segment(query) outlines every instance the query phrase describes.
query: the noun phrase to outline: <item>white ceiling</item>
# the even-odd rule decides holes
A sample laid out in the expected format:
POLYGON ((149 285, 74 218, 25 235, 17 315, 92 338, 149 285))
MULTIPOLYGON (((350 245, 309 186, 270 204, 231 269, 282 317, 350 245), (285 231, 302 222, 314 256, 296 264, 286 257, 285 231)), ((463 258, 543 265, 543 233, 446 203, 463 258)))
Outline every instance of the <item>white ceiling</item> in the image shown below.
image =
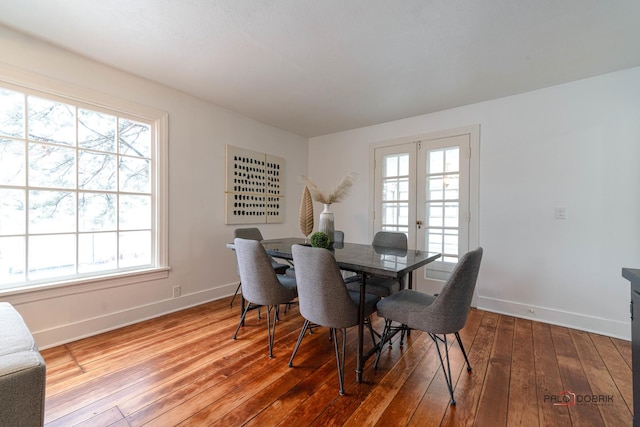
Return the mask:
POLYGON ((0 2, 0 23, 112 66, 183 91, 265 123, 308 137, 414 116, 527 91, 640 65, 640 0, 228 0, 4 0, 0 2))

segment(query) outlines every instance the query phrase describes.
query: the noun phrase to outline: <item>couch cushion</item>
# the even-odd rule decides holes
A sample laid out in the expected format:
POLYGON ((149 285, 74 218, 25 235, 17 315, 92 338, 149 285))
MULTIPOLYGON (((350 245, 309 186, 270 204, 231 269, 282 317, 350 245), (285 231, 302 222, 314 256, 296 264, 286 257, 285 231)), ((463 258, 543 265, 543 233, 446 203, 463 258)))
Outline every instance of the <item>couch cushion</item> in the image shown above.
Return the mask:
POLYGON ((19 313, 8 303, 4 302, 0 302, 0 319, 2 319, 2 327, 0 327, 0 356, 27 351, 38 351, 35 341, 19 313))

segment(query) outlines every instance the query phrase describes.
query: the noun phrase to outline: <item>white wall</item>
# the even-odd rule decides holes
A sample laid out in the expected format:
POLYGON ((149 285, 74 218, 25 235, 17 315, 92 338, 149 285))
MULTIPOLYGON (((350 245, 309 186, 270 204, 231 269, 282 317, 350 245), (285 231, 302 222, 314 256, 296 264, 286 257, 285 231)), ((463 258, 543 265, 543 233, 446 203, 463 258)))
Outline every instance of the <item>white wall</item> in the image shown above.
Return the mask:
POLYGON ((345 202, 333 206, 337 228, 345 230, 347 241, 366 242, 371 238, 368 185, 370 181, 370 146, 381 141, 479 124, 481 129, 480 143, 479 240, 485 251, 478 286, 478 307, 490 310, 624 338, 630 338, 629 301, 629 283, 621 277, 621 267, 640 267, 640 67, 523 94, 445 111, 314 138, 309 143, 309 176, 321 186, 328 186, 351 170, 360 174, 354 191, 345 202), (566 207, 567 220, 554 220, 554 207, 566 207))
POLYGON ((307 171, 308 144, 305 138, 263 124, 168 88, 116 70, 14 32, 0 26, 0 63, 54 79, 168 112, 169 119, 169 262, 171 269, 168 279, 99 290, 90 289, 63 295, 57 291, 46 291, 22 295, 0 296, 0 300, 12 302, 25 319, 41 348, 61 343, 150 317, 232 294, 238 282, 233 254, 224 244, 232 240, 234 225, 224 225, 225 145, 229 144, 285 158, 286 176, 285 188, 287 204, 284 224, 259 226, 266 238, 296 233, 301 189, 297 177, 307 171), (172 288, 181 285, 182 297, 173 299, 172 288))

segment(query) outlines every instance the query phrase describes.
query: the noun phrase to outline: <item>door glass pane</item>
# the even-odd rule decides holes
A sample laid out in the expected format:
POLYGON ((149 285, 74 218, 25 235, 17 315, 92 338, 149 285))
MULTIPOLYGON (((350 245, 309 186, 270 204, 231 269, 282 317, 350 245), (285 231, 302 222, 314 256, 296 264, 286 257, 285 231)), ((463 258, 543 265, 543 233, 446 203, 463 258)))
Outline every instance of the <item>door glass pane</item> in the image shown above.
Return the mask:
POLYGON ((409 223, 409 153, 402 153, 384 156, 382 162, 383 165, 381 197, 382 203, 381 209, 382 219, 382 230, 389 231, 400 231, 407 232, 409 223))
POLYGON ((459 160, 459 146, 434 149, 427 152, 426 160, 427 164, 425 182, 426 195, 425 204, 426 221, 425 238, 427 250, 442 253, 443 257, 440 261, 447 263, 456 263, 459 255, 458 240, 460 221, 460 212, 459 171, 460 167, 459 160))

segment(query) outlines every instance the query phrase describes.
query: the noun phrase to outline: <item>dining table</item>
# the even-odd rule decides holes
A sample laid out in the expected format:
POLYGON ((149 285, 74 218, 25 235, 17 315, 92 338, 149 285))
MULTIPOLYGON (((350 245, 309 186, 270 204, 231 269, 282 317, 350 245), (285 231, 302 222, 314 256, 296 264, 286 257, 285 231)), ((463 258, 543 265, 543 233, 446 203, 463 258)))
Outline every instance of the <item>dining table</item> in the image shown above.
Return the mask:
MULTIPOLYGON (((358 336, 356 370, 356 381, 361 384, 364 365, 367 359, 379 349, 384 343, 380 342, 365 353, 364 348, 364 330, 365 322, 364 305, 366 290, 367 277, 374 276, 396 278, 410 290, 413 286, 413 272, 418 269, 441 257, 440 253, 429 252, 415 249, 398 249, 368 244, 348 243, 333 243, 328 249, 333 252, 337 263, 340 269, 358 274, 360 283, 358 336)), ((270 256, 293 261, 292 246, 298 244, 304 245, 308 244, 304 238, 287 237, 274 239, 263 240, 262 243, 266 251, 270 256)))

